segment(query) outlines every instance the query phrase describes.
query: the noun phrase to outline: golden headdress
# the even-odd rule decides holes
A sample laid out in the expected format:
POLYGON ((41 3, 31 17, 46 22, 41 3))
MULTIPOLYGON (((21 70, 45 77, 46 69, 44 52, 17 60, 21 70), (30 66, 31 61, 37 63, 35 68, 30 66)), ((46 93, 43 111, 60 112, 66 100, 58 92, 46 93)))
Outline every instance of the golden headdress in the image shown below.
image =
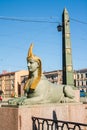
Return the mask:
POLYGON ((33 42, 30 46, 28 53, 27 60, 32 59, 38 62, 41 62, 40 58, 33 54, 32 50, 33 48, 33 42))
MULTIPOLYGON (((27 60, 28 62, 31 58, 32 59, 37 62, 38 62, 39 65, 38 70, 38 76, 32 83, 30 87, 30 89, 35 89, 37 85, 40 80, 42 73, 42 66, 40 58, 33 54, 32 50, 33 48, 33 44, 31 44, 28 52, 27 60)), ((25 84, 24 89, 25 91, 27 88, 29 83, 29 79, 28 82, 25 84)))

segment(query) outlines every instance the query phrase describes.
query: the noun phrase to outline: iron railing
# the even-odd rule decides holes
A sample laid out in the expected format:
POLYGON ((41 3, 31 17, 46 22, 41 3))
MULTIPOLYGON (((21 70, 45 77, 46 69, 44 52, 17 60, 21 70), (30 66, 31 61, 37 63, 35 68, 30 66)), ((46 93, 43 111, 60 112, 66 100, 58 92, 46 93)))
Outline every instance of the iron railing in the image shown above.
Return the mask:
POLYGON ((55 120, 42 118, 34 117, 32 117, 32 130, 87 130, 87 124, 72 122, 67 121, 55 120))

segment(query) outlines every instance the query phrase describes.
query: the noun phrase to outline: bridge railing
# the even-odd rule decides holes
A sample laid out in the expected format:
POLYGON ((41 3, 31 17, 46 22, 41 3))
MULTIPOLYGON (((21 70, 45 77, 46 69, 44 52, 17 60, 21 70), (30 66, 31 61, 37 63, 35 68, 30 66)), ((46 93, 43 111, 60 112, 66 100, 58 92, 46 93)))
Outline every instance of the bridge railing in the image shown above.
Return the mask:
POLYGON ((57 120, 49 119, 34 117, 32 117, 32 130, 87 130, 87 124, 73 122, 65 121, 57 120))

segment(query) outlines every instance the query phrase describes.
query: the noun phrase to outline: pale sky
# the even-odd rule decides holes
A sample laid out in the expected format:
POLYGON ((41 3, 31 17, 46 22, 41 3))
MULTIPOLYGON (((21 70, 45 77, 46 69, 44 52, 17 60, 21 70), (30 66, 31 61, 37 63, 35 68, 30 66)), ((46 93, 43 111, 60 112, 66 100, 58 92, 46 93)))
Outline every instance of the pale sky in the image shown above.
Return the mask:
POLYGON ((32 42, 34 43, 33 53, 41 58, 42 62, 42 67, 43 71, 48 71, 61 70, 62 68, 62 33, 57 31, 57 26, 62 23, 62 13, 64 8, 66 7, 68 11, 70 19, 70 23, 71 43, 72 49, 73 65, 73 69, 76 70, 80 69, 87 68, 87 35, 87 0, 0 0, 0 72, 1 74, 3 70, 6 70, 10 72, 25 69, 27 69, 27 64, 26 59, 29 47, 32 42))

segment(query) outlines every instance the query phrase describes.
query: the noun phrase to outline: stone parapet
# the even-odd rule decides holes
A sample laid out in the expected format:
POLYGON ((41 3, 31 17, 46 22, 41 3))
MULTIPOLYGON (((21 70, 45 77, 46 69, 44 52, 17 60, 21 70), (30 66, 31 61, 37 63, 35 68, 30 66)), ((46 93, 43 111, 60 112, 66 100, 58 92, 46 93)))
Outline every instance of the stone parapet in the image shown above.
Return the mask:
POLYGON ((32 116, 34 116, 42 118, 54 119, 66 121, 69 121, 83 123, 87 124, 87 104, 77 103, 67 103, 63 104, 65 103, 61 104, 47 104, 39 105, 23 106, 12 106, 6 105, 8 106, 2 105, 4 106, 0 107, 0 130, 32 130, 32 116))

